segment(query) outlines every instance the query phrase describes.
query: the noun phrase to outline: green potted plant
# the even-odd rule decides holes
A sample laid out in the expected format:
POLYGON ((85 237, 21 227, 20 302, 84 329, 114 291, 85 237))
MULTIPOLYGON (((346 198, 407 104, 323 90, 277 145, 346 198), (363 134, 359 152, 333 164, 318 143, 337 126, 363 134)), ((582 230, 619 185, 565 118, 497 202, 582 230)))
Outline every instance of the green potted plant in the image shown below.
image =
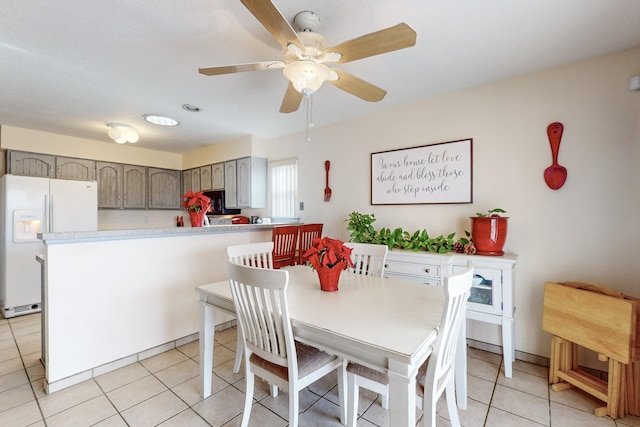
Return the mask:
POLYGON ((507 222, 508 218, 500 215, 506 213, 504 209, 497 208, 486 211, 487 213, 478 212, 475 217, 470 217, 471 221, 471 237, 477 255, 500 256, 504 255, 503 249, 507 235, 507 222))

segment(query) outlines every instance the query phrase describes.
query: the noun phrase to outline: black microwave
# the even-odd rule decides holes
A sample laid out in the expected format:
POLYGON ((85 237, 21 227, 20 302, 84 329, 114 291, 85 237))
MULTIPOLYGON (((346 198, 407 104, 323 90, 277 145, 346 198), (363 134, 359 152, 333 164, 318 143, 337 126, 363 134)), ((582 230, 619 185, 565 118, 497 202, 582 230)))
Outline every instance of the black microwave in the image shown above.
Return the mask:
POLYGON ((225 190, 216 190, 214 191, 206 191, 202 193, 211 199, 212 207, 212 214, 217 215, 240 214, 242 210, 235 208, 226 208, 225 203, 225 190))

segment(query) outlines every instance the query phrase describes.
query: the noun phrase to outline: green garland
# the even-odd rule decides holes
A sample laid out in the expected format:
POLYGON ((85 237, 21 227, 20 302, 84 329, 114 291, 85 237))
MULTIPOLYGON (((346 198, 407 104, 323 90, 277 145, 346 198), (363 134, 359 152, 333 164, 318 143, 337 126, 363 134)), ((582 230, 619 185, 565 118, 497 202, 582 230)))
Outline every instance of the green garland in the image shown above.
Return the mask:
POLYGON ((466 237, 455 240, 455 232, 446 236, 442 235, 431 238, 426 230, 416 231, 412 234, 400 228, 393 230, 384 227, 376 231, 372 224, 376 220, 374 214, 362 214, 357 212, 353 212, 349 215, 347 230, 351 230, 350 241, 359 243, 382 244, 386 245, 391 249, 401 249, 417 251, 425 251, 437 253, 444 253, 456 251, 456 246, 459 248, 470 243, 471 234, 465 230, 466 237))

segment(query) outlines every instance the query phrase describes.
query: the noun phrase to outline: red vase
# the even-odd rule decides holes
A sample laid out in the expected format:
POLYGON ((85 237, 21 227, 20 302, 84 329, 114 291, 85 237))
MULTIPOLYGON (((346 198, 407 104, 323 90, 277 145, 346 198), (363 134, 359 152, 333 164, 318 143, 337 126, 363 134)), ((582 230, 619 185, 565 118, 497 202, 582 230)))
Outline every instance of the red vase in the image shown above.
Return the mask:
POLYGON ((188 211, 190 218, 190 222, 192 227, 202 227, 204 222, 204 217, 206 213, 206 211, 205 210, 201 210, 197 212, 192 210, 188 211))
POLYGON ((472 225, 472 239, 478 255, 499 256, 505 255, 503 249, 506 240, 507 232, 507 223, 508 217, 471 217, 472 225))
POLYGON ((338 290, 338 284, 341 272, 345 269, 346 263, 343 262, 336 265, 332 268, 322 268, 317 271, 320 283, 321 290, 328 292, 334 292, 338 290))

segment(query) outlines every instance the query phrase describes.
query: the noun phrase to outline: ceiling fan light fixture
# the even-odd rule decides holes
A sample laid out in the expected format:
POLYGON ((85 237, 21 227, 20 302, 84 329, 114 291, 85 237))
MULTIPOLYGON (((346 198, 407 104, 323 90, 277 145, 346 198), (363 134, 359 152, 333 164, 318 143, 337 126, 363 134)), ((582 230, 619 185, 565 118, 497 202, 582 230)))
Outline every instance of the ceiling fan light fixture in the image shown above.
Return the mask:
POLYGON ((137 130, 131 126, 125 124, 113 123, 106 124, 109 128, 108 132, 108 136, 118 144, 131 143, 135 143, 139 141, 139 136, 137 130))
POLYGON ((332 72, 326 65, 317 63, 313 61, 295 61, 286 65, 283 71, 286 78, 289 79, 296 90, 301 93, 308 94, 313 93, 319 89, 326 80, 335 80, 332 75, 332 72))

